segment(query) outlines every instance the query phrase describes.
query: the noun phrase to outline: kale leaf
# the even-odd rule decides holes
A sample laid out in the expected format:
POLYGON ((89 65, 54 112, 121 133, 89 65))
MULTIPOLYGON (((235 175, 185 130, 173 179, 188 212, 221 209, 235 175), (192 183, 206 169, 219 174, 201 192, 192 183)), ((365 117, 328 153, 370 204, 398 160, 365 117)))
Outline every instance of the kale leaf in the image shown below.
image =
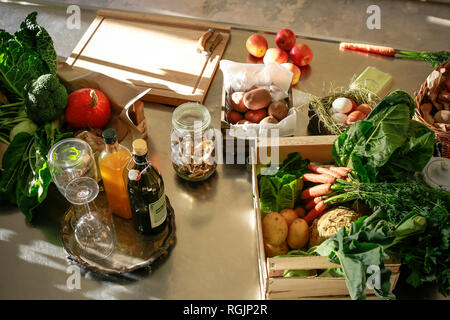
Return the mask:
POLYGON ((23 99, 23 89, 27 83, 39 77, 40 75, 49 73, 56 74, 57 63, 56 54, 52 40, 47 31, 36 23, 36 18, 37 12, 29 14, 16 33, 12 35, 0 28, 0 89, 4 89, 9 96, 15 99, 23 99))

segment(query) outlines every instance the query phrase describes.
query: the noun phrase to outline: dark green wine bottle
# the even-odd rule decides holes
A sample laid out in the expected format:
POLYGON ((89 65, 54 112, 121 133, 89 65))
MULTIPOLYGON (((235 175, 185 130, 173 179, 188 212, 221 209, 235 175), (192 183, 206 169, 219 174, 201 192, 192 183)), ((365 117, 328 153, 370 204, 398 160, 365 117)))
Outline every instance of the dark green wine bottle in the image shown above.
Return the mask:
POLYGON ((152 165, 148 160, 147 153, 147 145, 144 139, 138 139, 133 141, 133 156, 134 168, 129 171, 128 191, 134 226, 135 230, 142 234, 157 234, 164 230, 166 224, 167 216, 166 199, 164 191, 164 183, 162 178, 158 171, 152 165))

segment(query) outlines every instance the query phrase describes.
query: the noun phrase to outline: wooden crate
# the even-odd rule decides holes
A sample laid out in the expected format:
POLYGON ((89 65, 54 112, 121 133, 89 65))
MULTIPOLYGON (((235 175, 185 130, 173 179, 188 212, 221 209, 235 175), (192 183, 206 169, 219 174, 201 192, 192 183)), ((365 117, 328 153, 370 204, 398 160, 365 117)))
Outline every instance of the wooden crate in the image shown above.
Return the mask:
MULTIPOLYGON (((314 270, 340 267, 329 261, 327 257, 314 256, 308 257, 297 257, 267 258, 265 254, 262 233, 262 221, 257 180, 257 168, 260 154, 277 152, 276 148, 266 139, 258 139, 256 147, 251 149, 253 196, 256 220, 257 238, 257 245, 260 276, 261 296, 265 299, 349 299, 349 293, 343 278, 321 277, 314 276, 282 278, 284 270, 314 270)), ((280 138, 278 149, 280 162, 293 152, 299 152, 303 157, 319 163, 333 163, 331 152, 332 146, 335 136, 301 136, 303 137, 280 138)), ((400 264, 394 260, 385 262, 385 266, 392 270, 391 281, 391 290, 393 290, 398 280, 400 264)), ((369 299, 375 297, 370 289, 365 292, 369 299)))

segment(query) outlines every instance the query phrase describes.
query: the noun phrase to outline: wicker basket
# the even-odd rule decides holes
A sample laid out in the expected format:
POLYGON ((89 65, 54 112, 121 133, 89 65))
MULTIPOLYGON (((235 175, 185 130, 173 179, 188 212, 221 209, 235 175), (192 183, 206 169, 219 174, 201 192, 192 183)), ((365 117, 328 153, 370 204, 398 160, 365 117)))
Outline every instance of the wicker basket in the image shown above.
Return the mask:
MULTIPOLYGON (((442 145, 442 156, 450 159, 450 132, 446 132, 425 121, 421 112, 420 107, 424 101, 428 99, 427 97, 428 89, 427 84, 427 80, 421 85, 420 89, 415 98, 416 106, 416 110, 415 114, 414 119, 420 122, 435 132, 436 137, 436 141, 440 141, 442 145)), ((439 70, 444 67, 446 70, 444 73, 448 79, 450 76, 450 59, 440 65, 434 70, 439 70)))

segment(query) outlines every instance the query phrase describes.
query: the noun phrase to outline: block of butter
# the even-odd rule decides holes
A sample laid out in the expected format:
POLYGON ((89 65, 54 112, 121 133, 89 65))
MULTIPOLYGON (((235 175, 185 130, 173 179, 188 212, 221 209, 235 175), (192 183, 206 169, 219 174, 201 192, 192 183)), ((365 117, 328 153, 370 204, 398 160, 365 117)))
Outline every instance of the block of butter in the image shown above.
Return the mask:
POLYGON ((389 91, 393 83, 393 79, 391 75, 383 72, 379 70, 374 67, 369 66, 354 80, 350 86, 352 88, 362 87, 374 93, 382 99, 389 91))

